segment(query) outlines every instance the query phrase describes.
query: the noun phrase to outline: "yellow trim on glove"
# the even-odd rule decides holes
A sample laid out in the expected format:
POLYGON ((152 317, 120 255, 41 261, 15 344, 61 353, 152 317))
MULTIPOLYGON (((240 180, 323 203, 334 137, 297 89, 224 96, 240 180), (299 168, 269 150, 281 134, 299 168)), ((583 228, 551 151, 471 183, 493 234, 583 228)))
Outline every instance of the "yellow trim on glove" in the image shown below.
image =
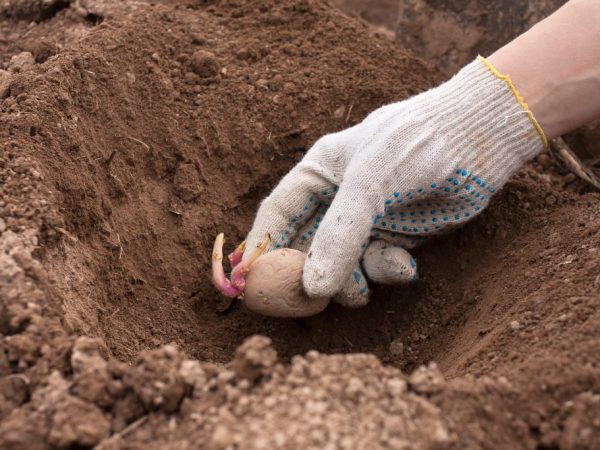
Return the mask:
POLYGON ((527 114, 531 122, 538 133, 545 147, 548 147, 548 141, 542 128, 518 91, 514 85, 509 75, 502 74, 485 58, 480 55, 476 59, 484 64, 494 76, 504 82, 511 91, 517 101, 527 114))

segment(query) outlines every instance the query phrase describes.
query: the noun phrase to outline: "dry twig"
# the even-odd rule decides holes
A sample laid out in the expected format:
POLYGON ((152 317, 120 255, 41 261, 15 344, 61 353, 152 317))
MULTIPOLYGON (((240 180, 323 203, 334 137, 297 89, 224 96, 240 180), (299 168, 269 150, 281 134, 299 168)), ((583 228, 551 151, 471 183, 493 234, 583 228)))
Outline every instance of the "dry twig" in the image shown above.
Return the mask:
POLYGON ((117 239, 119 247, 119 259, 121 259, 123 255, 123 247, 120 238, 120 236, 117 232, 117 239))
POLYGON ((121 431, 115 434, 121 437, 123 437, 128 434, 135 429, 142 425, 148 420, 149 417, 150 416, 146 415, 133 422, 126 427, 121 431))
POLYGON ((600 179, 589 169, 584 165, 561 137, 559 137, 550 142, 550 151, 553 156, 562 163, 572 172, 596 188, 600 190, 600 179))

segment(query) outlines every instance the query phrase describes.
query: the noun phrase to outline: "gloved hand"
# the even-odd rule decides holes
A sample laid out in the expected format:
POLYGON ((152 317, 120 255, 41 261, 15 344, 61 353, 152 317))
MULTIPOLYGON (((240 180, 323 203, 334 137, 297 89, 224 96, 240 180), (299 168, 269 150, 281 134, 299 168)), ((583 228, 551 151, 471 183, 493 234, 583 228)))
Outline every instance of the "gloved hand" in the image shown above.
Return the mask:
POLYGON ((488 204, 490 198, 522 164, 538 153, 547 143, 543 131, 507 77, 500 74, 483 58, 479 57, 446 83, 410 99, 382 107, 372 113, 362 122, 348 129, 321 137, 262 203, 247 241, 249 250, 268 232, 272 238, 271 248, 292 246, 309 252, 303 274, 303 285, 309 296, 331 297, 342 291, 337 300, 352 307, 367 303, 368 290, 359 264, 363 253, 365 270, 374 281, 397 282, 406 281, 415 275, 414 261, 403 249, 411 249, 425 241, 428 237, 452 230, 478 215, 488 204), (386 268, 385 257, 372 257, 382 252, 383 245, 396 246, 384 250, 392 264, 386 268), (411 269, 408 277, 393 265, 400 264, 411 269), (402 255, 399 259, 389 258, 391 253, 402 255))
MULTIPOLYGON (((334 301, 348 307, 357 307, 365 305, 368 301, 370 293, 367 282, 367 277, 372 281, 382 284, 401 284, 417 280, 416 263, 410 254, 402 248, 390 244, 382 239, 376 239, 371 241, 364 252, 362 264, 364 272, 357 261, 349 276, 342 284, 341 288, 333 298, 334 301)), ((315 235, 321 221, 327 211, 328 205, 324 204, 318 207, 308 222, 302 226, 289 246, 296 249, 306 252, 310 249, 312 240, 315 235)), ((273 247, 282 247, 276 243, 273 247)))

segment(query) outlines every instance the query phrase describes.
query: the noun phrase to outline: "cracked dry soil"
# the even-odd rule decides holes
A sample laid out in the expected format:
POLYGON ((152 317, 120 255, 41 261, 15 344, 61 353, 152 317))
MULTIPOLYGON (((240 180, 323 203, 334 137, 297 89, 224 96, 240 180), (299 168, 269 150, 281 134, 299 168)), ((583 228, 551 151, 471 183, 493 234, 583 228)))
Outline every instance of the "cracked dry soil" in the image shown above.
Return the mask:
POLYGON ((98 1, 48 2, 11 0, 0 3, 0 138, 0 449, 160 449, 383 448, 406 449, 599 449, 600 441, 600 197, 564 171, 545 153, 522 169, 494 199, 488 211, 464 229, 432 242, 417 252, 421 280, 412 286, 376 289, 371 304, 358 311, 333 306, 310 320, 274 320, 253 316, 236 303, 227 308, 213 291, 208 276, 211 241, 219 230, 238 242, 248 230, 258 203, 320 135, 352 125, 377 106, 411 96, 441 81, 440 73, 367 26, 319 0, 124 2, 98 1))

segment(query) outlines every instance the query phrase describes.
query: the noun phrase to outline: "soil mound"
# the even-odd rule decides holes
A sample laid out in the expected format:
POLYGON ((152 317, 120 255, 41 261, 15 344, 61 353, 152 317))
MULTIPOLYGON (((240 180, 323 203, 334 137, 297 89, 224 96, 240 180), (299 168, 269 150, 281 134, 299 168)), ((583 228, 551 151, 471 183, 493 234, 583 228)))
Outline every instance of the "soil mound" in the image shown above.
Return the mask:
POLYGON ((351 311, 334 306, 310 320, 278 321, 250 315, 237 304, 222 304, 207 278, 212 239, 223 230, 233 244, 245 236, 259 201, 320 135, 352 125, 378 106, 416 94, 441 80, 433 68, 401 51, 395 44, 322 2, 309 0, 261 1, 158 2, 77 2, 38 16, 35 8, 4 15, 3 30, 13 23, 20 42, 9 39, 1 54, 7 72, 0 79, 0 133, 3 148, 0 168, 0 448, 336 448, 590 448, 600 441, 600 369, 595 360, 600 348, 599 199, 541 155, 499 194, 485 215, 460 232, 432 243, 420 251, 421 282, 408 288, 378 290, 368 308, 351 311), (42 34, 63 43, 41 58, 33 45, 42 34), (23 16, 40 20, 29 26, 17 20, 23 16))

